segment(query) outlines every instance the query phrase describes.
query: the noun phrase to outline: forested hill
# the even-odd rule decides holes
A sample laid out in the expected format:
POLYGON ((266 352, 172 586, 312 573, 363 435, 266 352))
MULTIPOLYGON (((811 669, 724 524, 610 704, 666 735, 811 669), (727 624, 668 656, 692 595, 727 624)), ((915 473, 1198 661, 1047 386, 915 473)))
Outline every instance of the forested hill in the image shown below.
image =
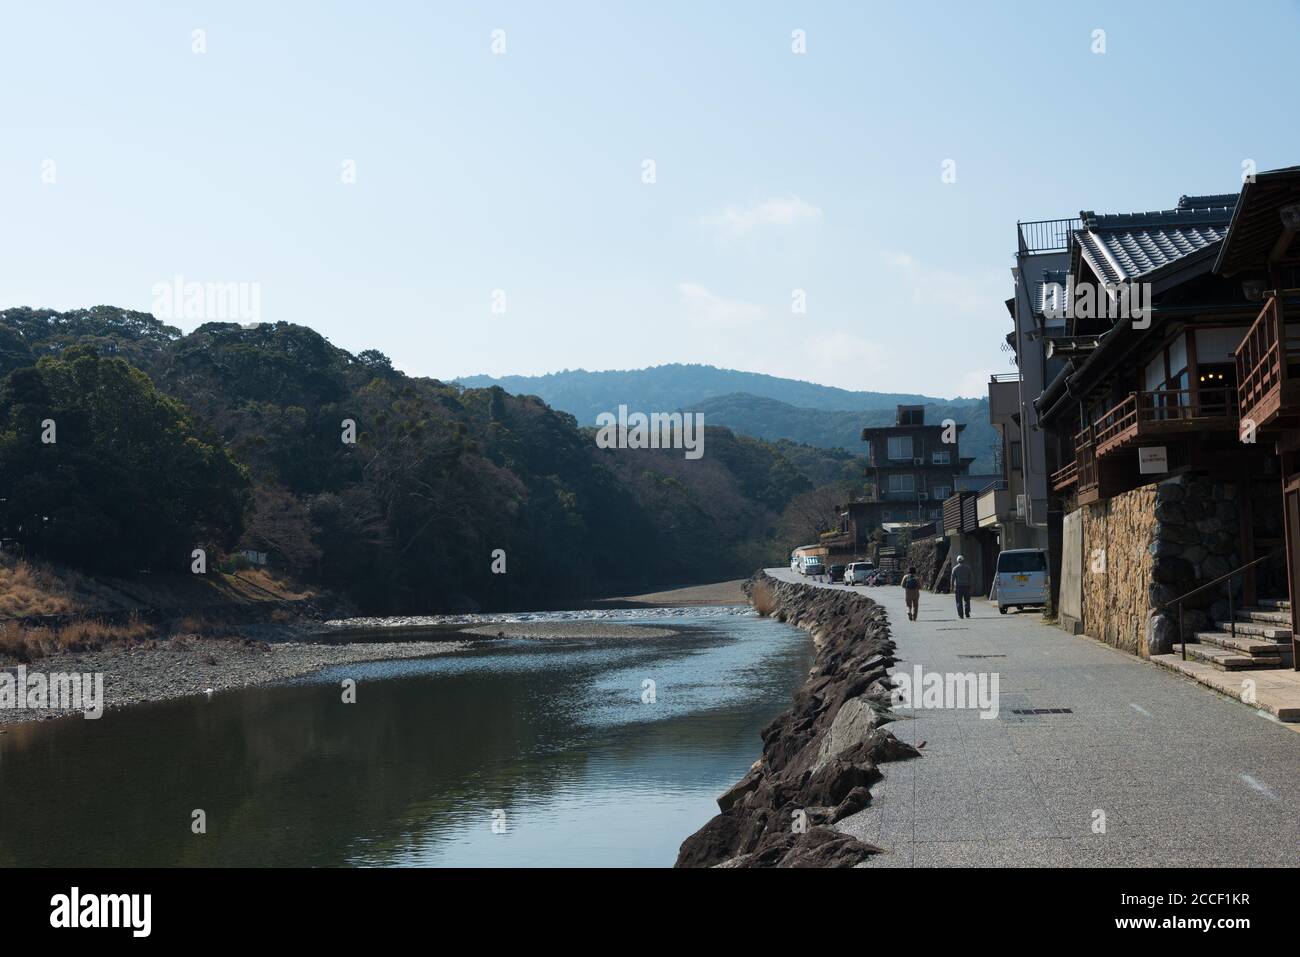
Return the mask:
POLYGON ((612 371, 571 370, 542 376, 468 376, 455 381, 470 387, 500 386, 513 393, 536 395, 553 407, 571 413, 583 425, 593 424, 598 413, 616 409, 619 404, 645 411, 693 410, 706 412, 706 422, 727 426, 742 434, 768 439, 783 439, 826 448, 842 448, 855 453, 861 446, 860 434, 862 427, 893 424, 898 403, 926 405, 927 422, 950 418, 965 425, 962 454, 975 457, 974 471, 992 471, 996 432, 989 423, 987 397, 947 400, 919 395, 848 390, 768 375, 699 365, 671 364, 638 370, 612 371))
POLYGON ((647 410, 672 410, 713 397, 742 393, 812 409, 837 410, 893 409, 898 404, 918 404, 937 401, 922 395, 852 391, 810 382, 698 364, 668 364, 636 370, 589 371, 578 369, 537 376, 508 376, 497 378, 484 375, 461 377, 454 381, 469 387, 500 386, 515 394, 536 394, 555 408, 572 413, 583 424, 591 424, 598 413, 609 409, 611 400, 647 410))
POLYGON ((378 351, 348 354, 308 328, 289 324, 206 324, 187 336, 146 314, 104 306, 61 313, 20 307, 0 312, 0 538, 14 540, 25 552, 92 571, 189 570, 191 548, 203 544, 218 557, 240 547, 258 548, 293 575, 348 595, 366 612, 432 612, 460 608, 525 608, 585 597, 742 576, 780 552, 772 537, 782 508, 815 485, 860 483, 863 462, 849 454, 739 436, 724 428, 707 428, 704 458, 688 462, 680 450, 602 450, 571 415, 500 388, 471 388, 403 375, 378 351), (492 554, 499 548, 506 556, 506 574, 492 573, 492 554), (355 422, 355 442, 345 442, 346 419, 355 422))

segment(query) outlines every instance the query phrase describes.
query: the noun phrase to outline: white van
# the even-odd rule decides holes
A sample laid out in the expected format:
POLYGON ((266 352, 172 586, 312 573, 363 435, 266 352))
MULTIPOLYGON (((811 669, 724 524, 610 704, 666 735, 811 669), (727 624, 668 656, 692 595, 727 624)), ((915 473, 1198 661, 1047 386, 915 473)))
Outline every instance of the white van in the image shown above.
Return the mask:
POLYGON ((994 589, 999 612, 1004 615, 1011 606, 1020 609, 1030 606, 1042 607, 1048 603, 1049 583, 1047 558, 1046 551, 1039 549, 1016 549, 1000 551, 996 567, 994 589))
POLYGON ((869 577, 871 573, 875 571, 875 566, 873 562, 867 561, 853 562, 848 565, 844 577, 845 584, 858 584, 865 583, 869 577))

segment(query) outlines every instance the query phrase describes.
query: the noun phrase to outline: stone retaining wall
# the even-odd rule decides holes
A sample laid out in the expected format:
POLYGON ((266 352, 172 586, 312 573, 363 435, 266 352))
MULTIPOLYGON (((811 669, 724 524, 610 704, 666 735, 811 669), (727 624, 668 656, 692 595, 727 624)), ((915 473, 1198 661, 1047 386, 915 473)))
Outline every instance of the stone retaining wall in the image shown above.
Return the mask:
MULTIPOLYGON (((1236 484, 1184 474, 1158 484, 1135 489, 1105 501, 1082 507, 1082 608, 1084 633, 1112 645, 1143 657, 1169 653, 1178 639, 1178 611, 1161 609, 1166 603, 1240 565, 1240 534, 1236 484)), ((1184 637, 1211 627, 1216 617, 1226 617, 1226 590, 1211 589, 1187 601, 1184 611, 1184 637)))
POLYGON ((940 575, 946 567, 949 545, 947 538, 931 538, 911 543, 909 547, 905 566, 914 566, 925 590, 935 591, 940 583, 940 575))
POLYGON ((771 607, 770 616, 810 631, 817 646, 816 662, 792 706, 762 731, 763 753, 743 779, 717 800, 721 811, 681 845, 676 867, 734 867, 853 866, 879 850, 829 826, 864 807, 870 802, 870 787, 881 778, 878 763, 919 756, 919 752, 882 727, 888 722, 891 685, 886 670, 894 664, 894 648, 884 610, 864 595, 775 580, 760 572, 745 585, 755 603, 771 607))
POLYGON ((1156 523, 1154 515, 1156 493, 1153 485, 1125 493, 1108 500, 1083 507, 1083 573, 1082 577, 1084 632, 1092 637, 1135 654, 1141 654, 1148 611, 1152 564, 1149 548, 1156 523))

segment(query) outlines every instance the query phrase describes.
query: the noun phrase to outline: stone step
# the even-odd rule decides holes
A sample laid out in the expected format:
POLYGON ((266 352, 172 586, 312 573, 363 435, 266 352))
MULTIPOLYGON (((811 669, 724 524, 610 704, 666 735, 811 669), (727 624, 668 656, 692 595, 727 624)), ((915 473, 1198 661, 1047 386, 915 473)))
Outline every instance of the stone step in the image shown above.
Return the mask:
POLYGON ((1291 602, 1287 599, 1259 599, 1259 605, 1266 609, 1291 611, 1291 602))
MULTIPOLYGON (((1267 712, 1284 722, 1300 722, 1300 686, 1282 681, 1266 682, 1262 679, 1253 689, 1238 676, 1193 659, 1183 660, 1178 654, 1154 655, 1149 660, 1156 665, 1182 675, 1214 690, 1240 701, 1249 696, 1253 699, 1242 703, 1267 712)), ((1279 673, 1279 679, 1285 679, 1285 673, 1279 673)))
MULTIPOLYGON (((1221 670, 1254 670, 1283 667, 1281 655, 1263 656, 1244 655, 1238 652, 1212 645, 1197 643, 1187 643, 1186 648, 1187 658, 1199 661, 1221 670)), ((1173 654, 1182 659, 1184 645, 1176 643, 1173 647, 1173 654)))
POLYGON ((1290 611, 1281 611, 1274 609, 1254 608, 1238 609, 1236 613, 1237 620, 1248 621, 1255 621, 1289 628, 1291 623, 1290 611))
POLYGON ((1239 633, 1235 638, 1228 633, 1219 631, 1207 632, 1197 632, 1195 636, 1200 643, 1212 645, 1241 654, 1253 656, 1262 655, 1278 655, 1289 660, 1292 653, 1291 641, 1279 642, 1239 633))
POLYGON ((1219 630, 1227 632, 1231 627, 1237 635, 1249 635, 1278 641, 1291 639, 1291 632, 1289 627, 1280 627, 1259 622, 1239 621, 1234 622, 1222 621, 1215 622, 1219 630))

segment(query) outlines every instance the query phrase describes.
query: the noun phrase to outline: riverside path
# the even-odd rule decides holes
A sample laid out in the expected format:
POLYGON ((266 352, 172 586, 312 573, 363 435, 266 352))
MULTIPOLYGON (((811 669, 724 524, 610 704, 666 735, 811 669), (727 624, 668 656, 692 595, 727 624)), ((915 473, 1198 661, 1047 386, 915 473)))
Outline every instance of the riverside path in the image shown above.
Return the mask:
POLYGON ((884 779, 872 786, 872 805, 835 826, 885 850, 862 866, 1300 866, 1300 730, 1131 655, 1042 623, 1038 612, 1002 615, 986 600, 974 599, 969 619, 958 619, 952 595, 922 593, 919 621, 908 622, 901 588, 819 584, 781 567, 766 573, 781 580, 860 593, 886 608, 899 660, 893 672, 998 673, 1000 698, 998 716, 984 720, 977 709, 903 709, 890 728, 898 738, 922 747, 922 758, 880 766, 884 779))

